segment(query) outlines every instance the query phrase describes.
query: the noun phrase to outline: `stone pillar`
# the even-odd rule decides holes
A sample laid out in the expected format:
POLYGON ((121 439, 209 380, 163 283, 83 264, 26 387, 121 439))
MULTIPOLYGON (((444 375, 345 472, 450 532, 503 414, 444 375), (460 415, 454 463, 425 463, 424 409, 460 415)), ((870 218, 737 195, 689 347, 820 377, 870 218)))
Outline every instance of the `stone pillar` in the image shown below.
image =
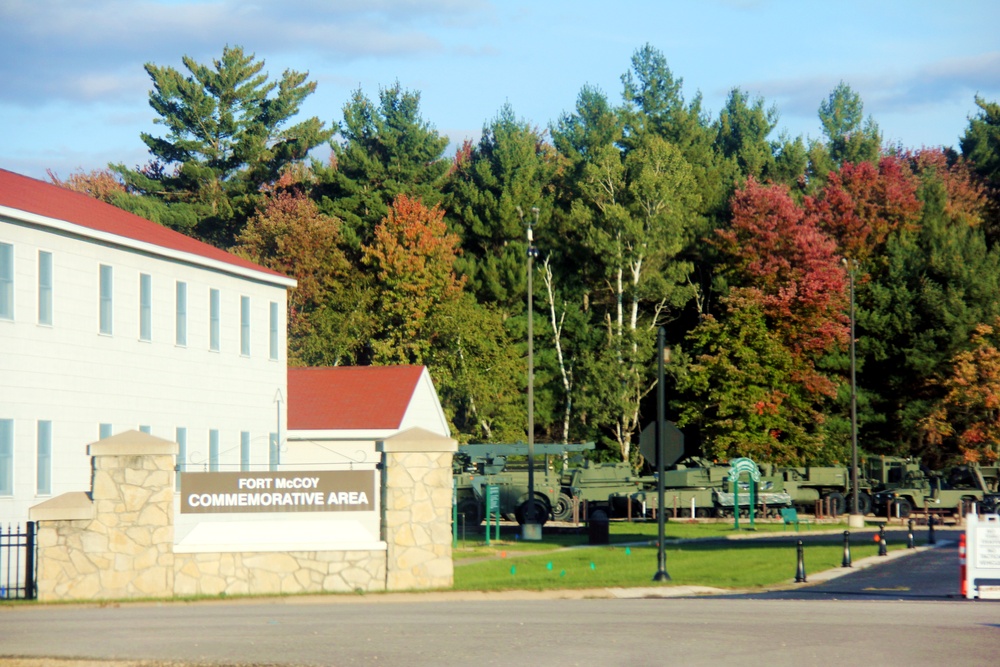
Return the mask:
POLYGON ((170 597, 174 594, 173 515, 174 459, 178 449, 175 443, 136 431, 128 431, 89 445, 88 449, 93 461, 92 492, 65 494, 31 508, 29 517, 39 522, 39 600, 121 599, 151 597, 170 597))
POLYGON ((414 427, 376 444, 382 454, 382 524, 383 538, 387 545, 386 590, 392 591, 416 589, 446 588, 453 586, 452 535, 452 458, 457 449, 457 441, 414 427))

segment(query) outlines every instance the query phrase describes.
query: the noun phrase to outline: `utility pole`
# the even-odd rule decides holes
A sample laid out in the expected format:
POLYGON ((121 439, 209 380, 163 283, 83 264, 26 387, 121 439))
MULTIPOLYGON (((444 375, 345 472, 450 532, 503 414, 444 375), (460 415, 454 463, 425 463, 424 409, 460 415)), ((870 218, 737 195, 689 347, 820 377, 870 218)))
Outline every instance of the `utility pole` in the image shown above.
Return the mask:
POLYGON ((524 512, 523 539, 535 541, 542 539, 542 526, 538 521, 534 489, 534 431, 533 358, 533 261, 538 252, 533 243, 532 223, 538 224, 539 209, 535 207, 531 209, 534 219, 529 218, 527 226, 527 350, 528 356, 527 403, 528 473, 528 495, 527 506, 524 512))

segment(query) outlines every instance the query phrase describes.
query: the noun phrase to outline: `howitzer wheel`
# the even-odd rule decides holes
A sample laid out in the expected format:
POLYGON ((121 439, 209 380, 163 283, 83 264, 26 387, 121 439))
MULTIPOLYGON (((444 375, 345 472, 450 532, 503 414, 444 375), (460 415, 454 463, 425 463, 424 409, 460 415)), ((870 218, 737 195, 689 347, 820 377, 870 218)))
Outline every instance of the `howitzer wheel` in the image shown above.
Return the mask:
POLYGON ((558 497, 552 512, 554 520, 563 522, 572 520, 573 514, 573 500, 568 494, 561 492, 558 497))
POLYGON ((532 501, 526 501, 517 508, 515 517, 519 525, 524 525, 526 522, 527 511, 529 507, 529 503, 534 502, 535 508, 535 520, 537 524, 544 525, 547 521, 550 515, 550 509, 545 501, 536 498, 532 501))

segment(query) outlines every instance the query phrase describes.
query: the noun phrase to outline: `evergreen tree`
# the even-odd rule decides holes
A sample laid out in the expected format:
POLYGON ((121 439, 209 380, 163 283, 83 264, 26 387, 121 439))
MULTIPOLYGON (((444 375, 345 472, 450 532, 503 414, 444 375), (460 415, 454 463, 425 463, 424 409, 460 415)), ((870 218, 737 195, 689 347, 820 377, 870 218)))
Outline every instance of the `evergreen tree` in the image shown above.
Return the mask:
POLYGON ((773 177, 775 170, 774 146, 768 141, 768 137, 777 124, 778 116, 776 107, 765 108, 763 98, 757 98, 751 101, 741 89, 735 87, 730 93, 717 121, 715 146, 724 158, 734 161, 739 174, 743 180, 751 176, 759 180, 773 177))
POLYGON ((356 250, 372 241, 375 228, 386 215, 392 202, 400 195, 420 200, 430 208, 442 201, 440 188, 449 163, 441 158, 449 140, 441 135, 420 115, 420 93, 404 90, 397 81, 392 87, 381 89, 377 106, 358 89, 343 109, 344 120, 339 126, 340 141, 333 141, 333 164, 328 167, 313 165, 322 182, 318 191, 324 211, 344 221, 344 241, 356 250))
POLYGON ((980 110, 976 116, 969 119, 969 125, 959 142, 963 157, 970 163, 972 168, 984 183, 989 201, 986 211, 989 237, 993 243, 1000 239, 1000 103, 990 102, 978 96, 974 99, 980 110))
POLYGON ((545 209, 547 219, 551 206, 552 180, 556 168, 553 148, 544 142, 540 132, 525 121, 517 119, 510 105, 505 105, 495 119, 483 128, 482 137, 475 147, 467 144, 459 150, 445 188, 450 222, 462 239, 463 254, 456 262, 456 269, 468 278, 470 288, 480 302, 494 304, 506 316, 523 313, 525 305, 525 274, 526 232, 523 216, 534 208, 545 209))
POLYGON ((167 225, 196 235, 222 247, 229 247, 260 201, 260 186, 275 181, 286 166, 304 159, 309 151, 330 138, 333 134, 315 117, 290 125, 305 98, 315 91, 315 83, 306 81, 308 74, 286 70, 278 82, 270 81, 263 62, 241 48, 227 46, 210 67, 185 56, 183 60, 188 76, 173 68, 148 64, 144 67, 154 83, 149 103, 159 116, 155 121, 168 127, 165 138, 143 133, 141 137, 154 159, 143 168, 130 169, 120 164, 110 165, 122 178, 129 190, 144 196, 146 201, 125 200, 128 209, 167 225))
POLYGON ((852 90, 849 85, 841 81, 826 100, 821 103, 819 110, 819 116, 828 144, 829 154, 835 164, 856 163, 864 161, 873 162, 877 160, 881 152, 881 136, 879 128, 871 116, 863 119, 863 104, 859 94, 852 90))

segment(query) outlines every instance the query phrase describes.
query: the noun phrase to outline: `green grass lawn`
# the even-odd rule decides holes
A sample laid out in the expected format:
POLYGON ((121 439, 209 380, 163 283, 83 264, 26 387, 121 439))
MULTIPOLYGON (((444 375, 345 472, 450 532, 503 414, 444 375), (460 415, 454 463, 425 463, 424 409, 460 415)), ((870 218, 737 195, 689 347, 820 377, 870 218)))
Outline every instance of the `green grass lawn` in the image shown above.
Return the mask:
MULTIPOLYGON (((524 542, 518 539, 521 530, 519 526, 504 525, 501 530, 500 540, 491 540, 491 545, 487 546, 483 532, 469 533, 459 537, 458 546, 453 555, 456 560, 480 557, 506 551, 513 552, 556 549, 561 547, 585 545, 589 541, 586 528, 572 532, 543 529, 543 542, 524 542)), ((691 523, 678 521, 665 523, 665 539, 670 541, 705 538, 727 538, 737 534, 731 522, 705 523, 691 523)), ((611 543, 629 543, 645 541, 656 541, 658 537, 658 526, 656 522, 612 522, 609 527, 611 543)), ((753 533, 784 533, 791 536, 796 532, 793 527, 787 527, 780 523, 761 523, 757 522, 753 533)), ((817 530, 844 530, 847 524, 801 524, 799 533, 805 534, 817 530)), ((746 519, 741 519, 740 533, 750 534, 749 525, 746 519)))
MULTIPOLYGON (((460 543, 455 552, 455 590, 545 590, 571 588, 639 587, 659 585, 698 585, 722 588, 759 588, 793 581, 798 567, 795 543, 769 544, 754 540, 711 540, 670 544, 666 541, 667 570, 672 580, 658 585, 651 580, 657 571, 658 551, 655 541, 658 531, 655 523, 615 524, 611 526, 611 546, 587 546, 588 534, 544 534, 541 543, 504 539, 487 547, 482 541, 460 543)), ((843 559, 843 541, 840 533, 834 533, 821 543, 805 545, 804 560, 807 574, 840 567, 843 559)), ((732 524, 675 524, 667 524, 666 539, 721 538, 734 535, 732 524)), ((851 542, 851 555, 853 561, 877 554, 877 544, 868 536, 857 535, 851 542)), ((781 524, 758 524, 758 532, 775 528, 782 533, 781 524)), ((905 549, 905 544, 889 544, 889 550, 905 549)), ((794 539, 796 533, 789 528, 785 536, 794 539)), ((804 526, 799 535, 808 534, 804 526)), ((837 525, 821 527, 837 529, 837 525)))

